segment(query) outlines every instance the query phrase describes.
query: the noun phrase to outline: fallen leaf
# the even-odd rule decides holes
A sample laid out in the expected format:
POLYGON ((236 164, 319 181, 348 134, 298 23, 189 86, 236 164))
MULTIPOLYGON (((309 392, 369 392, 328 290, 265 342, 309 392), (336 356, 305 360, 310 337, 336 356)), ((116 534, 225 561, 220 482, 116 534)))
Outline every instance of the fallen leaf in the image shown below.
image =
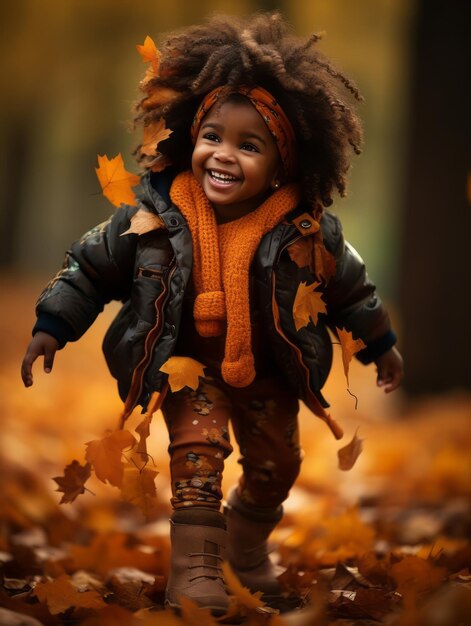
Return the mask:
POLYGON ((90 476, 91 474, 91 466, 89 462, 82 466, 77 460, 74 460, 64 468, 64 477, 54 477, 53 479, 58 485, 57 492, 64 492, 59 504, 73 502, 80 494, 84 493, 85 489, 84 485, 90 476))
POLYGON ((146 467, 139 469, 133 463, 125 464, 122 483, 121 492, 122 499, 138 507, 144 514, 147 520, 151 519, 156 510, 156 489, 154 481, 159 472, 146 467))
POLYGON ((165 228, 164 224, 160 217, 154 213, 140 209, 138 210, 131 218, 130 223, 130 228, 121 234, 121 236, 132 234, 142 235, 151 231, 165 228))
POLYGON ((183 619, 188 625, 195 626, 218 626, 218 623, 211 614, 210 610, 206 608, 201 608, 187 597, 181 595, 180 599, 181 605, 181 611, 183 619))
POLYGON ((304 282, 301 282, 298 287, 293 306, 293 314, 295 325, 297 331, 308 324, 310 319, 315 326, 317 323, 319 314, 327 312, 325 303, 322 299, 322 293, 314 290, 321 285, 317 282, 308 285, 304 282))
POLYGON ((140 148, 141 153, 148 156, 155 156, 158 151, 158 147, 159 143, 167 139, 173 132, 171 129, 167 129, 165 125, 165 120, 162 118, 144 127, 144 133, 143 142, 140 148))
POLYGON ((42 603, 46 603, 51 614, 55 615, 63 612, 72 607, 81 608, 98 609, 107 606, 99 593, 93 590, 82 592, 77 591, 73 586, 67 574, 63 575, 55 580, 44 583, 38 583, 34 590, 34 594, 42 603))
POLYGON ((413 555, 407 555, 399 562, 391 566, 391 575, 397 584, 397 590, 403 595, 413 592, 418 594, 432 590, 438 587, 443 581, 446 575, 446 569, 444 568, 435 566, 431 561, 422 559, 413 555))
POLYGON ((149 550, 138 547, 127 547, 128 535, 121 533, 96 534, 89 546, 71 545, 69 551, 75 567, 96 573, 104 576, 112 569, 128 566, 134 567, 147 572, 160 573, 162 560, 155 550, 149 550))
POLYGON ((204 376, 204 365, 194 359, 187 357, 174 356, 169 359, 161 366, 160 371, 169 375, 169 384, 173 393, 187 386, 191 389, 196 390, 199 385, 199 378, 204 376))
POLYGON ((136 48, 139 53, 141 57, 143 62, 150 62, 151 64, 154 76, 158 75, 160 60, 161 55, 157 48, 155 43, 150 36, 146 36, 143 44, 137 44, 136 48))
POLYGON ((135 623, 133 613, 118 605, 109 605, 97 611, 95 615, 90 617, 80 624, 82 626, 131 626, 135 623))
POLYGON ((117 576, 112 576, 107 582, 110 589, 114 594, 115 600, 118 605, 133 612, 145 608, 150 608, 153 604, 149 597, 144 592, 146 588, 146 584, 139 581, 121 581, 117 576))
POLYGON ((128 430, 117 430, 107 433, 102 439, 90 441, 86 443, 86 460, 91 463, 95 471, 96 476, 103 482, 107 481, 112 485, 121 488, 124 469, 124 465, 121 460, 123 449, 130 448, 137 442, 134 437, 128 430))
POLYGON ((95 169, 98 178, 104 194, 115 206, 119 206, 123 204, 135 205, 136 199, 132 187, 138 185, 140 181, 139 176, 126 171, 124 167, 123 159, 120 153, 110 161, 106 155, 98 155, 98 159, 99 167, 95 169))
POLYGON ((244 587, 240 582, 228 563, 224 562, 222 565, 223 574, 227 585, 234 596, 242 607, 252 610, 265 606, 265 604, 261 599, 262 592, 251 593, 248 588, 244 587))
POLYGON ((344 329, 335 328, 339 338, 342 350, 342 357, 345 375, 348 383, 349 364, 355 354, 367 346, 365 344, 361 339, 353 339, 352 333, 344 329))
POLYGON ((356 461, 361 453, 363 449, 363 440, 357 436, 358 428, 351 441, 345 446, 338 450, 337 454, 338 456, 338 465, 339 469, 346 471, 350 470, 354 465, 356 461))

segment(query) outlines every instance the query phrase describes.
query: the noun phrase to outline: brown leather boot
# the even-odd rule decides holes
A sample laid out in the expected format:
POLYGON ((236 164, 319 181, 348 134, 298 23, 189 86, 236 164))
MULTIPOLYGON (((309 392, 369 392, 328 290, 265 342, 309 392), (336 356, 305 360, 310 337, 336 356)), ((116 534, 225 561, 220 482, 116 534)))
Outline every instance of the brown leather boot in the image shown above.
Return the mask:
POLYGON ((283 515, 283 507, 269 508, 255 507, 247 504, 242 501, 234 489, 229 496, 225 510, 226 522, 228 534, 227 556, 229 563, 243 585, 249 588, 251 592, 262 591, 265 596, 280 596, 281 588, 277 577, 285 570, 271 562, 269 555, 267 541, 268 537, 283 515))
POLYGON ((166 604, 175 609, 180 609, 180 596, 185 596, 202 607, 210 609, 213 615, 222 615, 227 612, 229 601, 222 574, 221 565, 227 537, 223 515, 219 512, 201 508, 188 508, 175 511, 170 521, 171 527, 171 567, 166 592, 166 604))

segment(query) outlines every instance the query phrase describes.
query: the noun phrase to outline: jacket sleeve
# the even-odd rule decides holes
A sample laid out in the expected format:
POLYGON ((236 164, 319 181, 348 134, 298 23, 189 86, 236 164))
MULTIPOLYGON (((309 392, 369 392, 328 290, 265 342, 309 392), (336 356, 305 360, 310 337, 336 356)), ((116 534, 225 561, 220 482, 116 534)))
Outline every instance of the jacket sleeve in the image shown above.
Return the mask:
POLYGON ((137 235, 132 234, 120 237, 129 228, 131 216, 137 211, 136 207, 121 206, 109 220, 93 228, 73 244, 66 254, 63 267, 49 283, 41 294, 36 305, 37 322, 33 330, 33 334, 41 330, 55 336, 61 347, 68 341, 73 341, 82 336, 103 309, 105 304, 113 300, 126 300, 129 296, 132 281, 137 235))
POLYGON ((364 262, 356 250, 344 239, 339 220, 331 214, 326 214, 327 223, 323 229, 326 247, 334 255, 336 263, 336 272, 329 282, 324 293, 327 309, 327 322, 330 328, 335 332, 335 328, 344 328, 352 332, 353 338, 360 338, 366 343, 366 348, 355 355, 363 363, 368 363, 373 361, 393 346, 396 341, 396 337, 391 328, 389 316, 381 300, 376 291, 376 287, 367 274, 364 262))

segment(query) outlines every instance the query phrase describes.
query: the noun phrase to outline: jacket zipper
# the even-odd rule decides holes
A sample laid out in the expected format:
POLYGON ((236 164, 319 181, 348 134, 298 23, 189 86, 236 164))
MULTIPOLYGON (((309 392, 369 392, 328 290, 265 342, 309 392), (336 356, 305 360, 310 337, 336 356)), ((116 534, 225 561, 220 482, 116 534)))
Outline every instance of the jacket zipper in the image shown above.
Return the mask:
MULTIPOLYGON (((275 296, 276 290, 276 272, 274 266, 272 274, 272 312, 275 324, 275 328, 278 333, 292 349, 296 357, 296 363, 301 374, 302 378, 305 382, 305 388, 310 402, 308 406, 316 415, 325 421, 337 439, 342 438, 343 432, 340 427, 320 403, 318 399, 310 387, 309 380, 309 371, 302 358, 301 352, 297 346, 290 341, 281 328, 281 324, 278 310, 279 311, 275 296)), ((302 234, 298 236, 287 243, 279 250, 276 257, 276 262, 284 250, 298 240, 302 238, 302 234)))
POLYGON ((174 263, 169 272, 167 281, 162 281, 164 288, 162 292, 157 298, 154 305, 156 312, 156 323, 149 331, 146 337, 144 347, 144 356, 134 369, 130 389, 126 398, 123 415, 123 419, 126 419, 131 413, 135 407, 142 392, 143 382, 144 377, 150 363, 155 345, 161 335, 164 325, 163 308, 169 296, 171 279, 176 268, 176 263, 174 263))

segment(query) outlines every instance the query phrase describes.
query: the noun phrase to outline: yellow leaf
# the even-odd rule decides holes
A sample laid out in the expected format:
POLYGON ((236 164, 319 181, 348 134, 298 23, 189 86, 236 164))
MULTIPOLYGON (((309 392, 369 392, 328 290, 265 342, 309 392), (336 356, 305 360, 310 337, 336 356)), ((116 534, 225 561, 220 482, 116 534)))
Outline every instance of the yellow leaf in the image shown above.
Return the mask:
POLYGON ((109 432, 101 439, 87 442, 86 460, 92 464, 94 468, 96 476, 103 482, 109 481, 114 486, 121 487, 123 477, 124 465, 121 461, 122 451, 135 445, 136 440, 132 434, 126 430, 116 430, 118 431, 109 432))
POLYGON ((350 470, 354 465, 357 459, 361 453, 363 449, 363 439, 357 437, 358 428, 354 436, 350 442, 345 446, 338 450, 338 463, 339 469, 346 471, 350 470))
POLYGON ((144 133, 143 142, 140 151, 143 154, 149 156, 154 156, 158 151, 158 146, 160 142, 165 140, 174 132, 170 129, 166 128, 164 118, 152 123, 144 127, 144 133))
POLYGON ((345 375, 348 383, 348 377, 349 365, 351 360, 355 354, 366 347, 365 343, 360 339, 353 339, 352 333, 344 329, 336 328, 337 333, 339 338, 342 350, 342 356, 345 375))
POLYGON ((126 204, 135 205, 136 199, 132 187, 138 185, 140 180, 138 176, 126 171, 124 167, 123 159, 120 153, 110 160, 106 155, 98 155, 98 159, 99 167, 95 169, 98 178, 104 194, 115 206, 119 206, 123 203, 126 204))
POLYGON ((131 223, 130 228, 121 234, 121 236, 132 234, 136 234, 141 235, 154 230, 160 229, 165 227, 163 222, 159 216, 143 209, 139 209, 131 218, 131 223))
POLYGON ((298 287, 293 306, 293 314, 295 325, 297 331, 308 324, 311 319, 315 326, 318 320, 318 315, 322 313, 326 313, 326 307, 322 297, 322 293, 314 290, 321 285, 317 281, 308 286, 305 282, 301 282, 298 287))
POLYGON ((123 500, 127 501, 136 506, 142 511, 147 519, 151 518, 156 509, 156 489, 154 481, 158 472, 147 467, 139 468, 132 463, 124 465, 121 493, 123 500))
POLYGON ((244 587, 236 576, 227 562, 223 562, 222 566, 224 578, 231 592, 236 598, 240 605, 248 609, 254 610, 260 607, 264 607, 265 603, 260 598, 262 592, 251 593, 248 588, 244 587))
POLYGON ((55 615, 63 612, 72 607, 76 607, 92 609, 99 609, 106 606, 100 594, 92 590, 80 592, 75 589, 68 575, 64 574, 54 580, 49 582, 37 584, 34 590, 34 594, 40 602, 46 603, 51 614, 55 615))
POLYGON ((150 36, 146 36, 143 46, 139 44, 135 46, 137 50, 141 56, 143 62, 150 62, 151 64, 154 75, 157 76, 159 68, 160 60, 160 53, 157 48, 154 41, 150 36))
POLYGON ((192 389, 196 390, 199 385, 199 377, 204 377, 204 365, 192 358, 186 357, 173 356, 169 359, 161 366, 160 371, 169 375, 169 383, 170 387, 173 392, 177 391, 187 386, 192 389))

